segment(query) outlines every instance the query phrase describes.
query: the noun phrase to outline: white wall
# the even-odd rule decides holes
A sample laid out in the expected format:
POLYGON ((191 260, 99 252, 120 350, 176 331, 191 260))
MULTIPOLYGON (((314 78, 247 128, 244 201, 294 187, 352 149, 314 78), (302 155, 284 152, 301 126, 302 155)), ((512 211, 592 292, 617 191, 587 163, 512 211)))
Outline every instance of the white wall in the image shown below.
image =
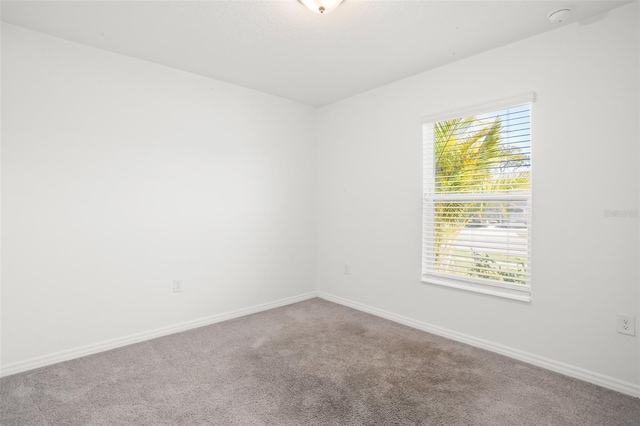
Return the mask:
POLYGON ((318 177, 318 289, 346 300, 562 363, 634 385, 639 384, 639 338, 616 334, 616 313, 639 315, 639 218, 605 218, 604 209, 637 209, 639 200, 639 85, 638 6, 636 2, 586 22, 578 23, 391 84, 319 110, 318 177), (533 261, 532 304, 524 303, 421 283, 421 117, 524 93, 535 90, 538 98, 533 111, 533 261), (343 263, 351 264, 351 275, 343 275, 343 263))
POLYGON ((7 366, 33 358, 294 296, 314 290, 315 273, 315 109, 264 94, 2 24, 2 366, 7 366), (184 278, 185 293, 172 294, 172 278, 184 278))
POLYGON ((212 80, 57 39, 6 24, 2 25, 2 246, 1 353, 3 367, 39 357, 305 293, 316 289, 331 295, 631 383, 640 384, 640 339, 614 333, 616 312, 640 315, 638 218, 604 218, 604 210, 638 208, 640 172, 638 3, 583 23, 575 24, 389 85, 317 111, 298 104, 212 80), (534 121, 533 302, 529 304, 420 284, 421 208, 421 117, 522 93, 535 90, 534 121), (173 295, 171 279, 184 278, 187 291, 173 295), (563 182, 575 188, 570 194, 558 187, 563 182), (351 275, 342 274, 343 263, 351 264, 351 275))

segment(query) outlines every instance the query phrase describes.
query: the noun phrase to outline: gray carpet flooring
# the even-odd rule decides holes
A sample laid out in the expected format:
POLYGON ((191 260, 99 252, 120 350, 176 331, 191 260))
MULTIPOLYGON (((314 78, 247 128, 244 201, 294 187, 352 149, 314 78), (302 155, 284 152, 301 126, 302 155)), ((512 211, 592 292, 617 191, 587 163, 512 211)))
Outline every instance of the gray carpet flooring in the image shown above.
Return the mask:
POLYGON ((436 336, 319 299, 312 300, 160 338, 0 379, 1 425, 483 425, 640 425, 640 400, 486 351, 436 336))

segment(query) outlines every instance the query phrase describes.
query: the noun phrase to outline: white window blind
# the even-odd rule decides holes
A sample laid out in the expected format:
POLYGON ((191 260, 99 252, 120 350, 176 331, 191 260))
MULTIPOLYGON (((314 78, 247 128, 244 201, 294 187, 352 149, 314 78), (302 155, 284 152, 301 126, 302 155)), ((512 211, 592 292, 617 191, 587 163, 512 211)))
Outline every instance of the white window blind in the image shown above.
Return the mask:
POLYGON ((526 301, 530 301, 531 242, 530 238, 531 220, 531 105, 532 96, 504 102, 463 114, 451 115, 444 119, 428 120, 423 124, 424 160, 423 241, 423 281, 526 301))

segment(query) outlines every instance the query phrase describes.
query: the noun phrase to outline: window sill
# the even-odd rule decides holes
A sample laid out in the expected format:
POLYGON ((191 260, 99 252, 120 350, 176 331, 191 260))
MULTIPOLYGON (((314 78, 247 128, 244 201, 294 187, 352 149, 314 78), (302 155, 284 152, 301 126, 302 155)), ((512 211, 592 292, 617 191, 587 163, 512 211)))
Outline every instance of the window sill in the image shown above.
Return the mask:
POLYGON ((515 290, 498 287, 494 287, 486 285, 469 282, 455 280, 432 276, 422 276, 422 282, 426 284, 430 284, 458 289, 482 294, 515 300, 527 303, 531 303, 531 295, 528 289, 526 290, 515 290))

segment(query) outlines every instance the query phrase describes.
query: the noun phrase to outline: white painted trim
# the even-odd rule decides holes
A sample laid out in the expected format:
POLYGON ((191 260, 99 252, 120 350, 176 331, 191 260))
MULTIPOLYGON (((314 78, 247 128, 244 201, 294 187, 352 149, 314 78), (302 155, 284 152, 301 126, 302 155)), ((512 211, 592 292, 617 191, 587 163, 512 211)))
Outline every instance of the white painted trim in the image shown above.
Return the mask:
POLYGON ((640 385, 624 381, 530 353, 429 324, 323 292, 311 292, 304 294, 233 311, 173 325, 93 344, 9 364, 0 368, 0 377, 7 376, 57 363, 148 340, 268 310, 317 297, 424 331, 494 352, 553 371, 629 395, 640 398, 640 385))
POLYGON ((530 353, 475 337, 443 328, 356 302, 320 291, 317 297, 336 303, 424 331, 500 354, 562 374, 575 378, 631 396, 640 398, 640 385, 618 379, 530 353))
POLYGON ((493 111, 525 104, 529 103, 533 104, 536 100, 536 92, 528 92, 519 95, 501 99, 496 99, 486 102, 454 109, 444 112, 427 115, 422 118, 422 123, 433 123, 441 121, 448 120, 469 115, 477 115, 493 111))
POLYGON ((525 290, 503 287, 493 287, 482 282, 477 282, 451 279, 425 274, 422 276, 422 283, 436 285, 453 288, 494 296, 506 298, 522 302, 529 303, 531 302, 530 286, 526 286, 525 290))
POLYGON ((317 297, 317 292, 308 293, 233 311, 193 320, 151 330, 122 337, 79 347, 8 364, 0 369, 0 377, 7 376, 57 363, 136 343, 220 322, 272 309, 317 297))

